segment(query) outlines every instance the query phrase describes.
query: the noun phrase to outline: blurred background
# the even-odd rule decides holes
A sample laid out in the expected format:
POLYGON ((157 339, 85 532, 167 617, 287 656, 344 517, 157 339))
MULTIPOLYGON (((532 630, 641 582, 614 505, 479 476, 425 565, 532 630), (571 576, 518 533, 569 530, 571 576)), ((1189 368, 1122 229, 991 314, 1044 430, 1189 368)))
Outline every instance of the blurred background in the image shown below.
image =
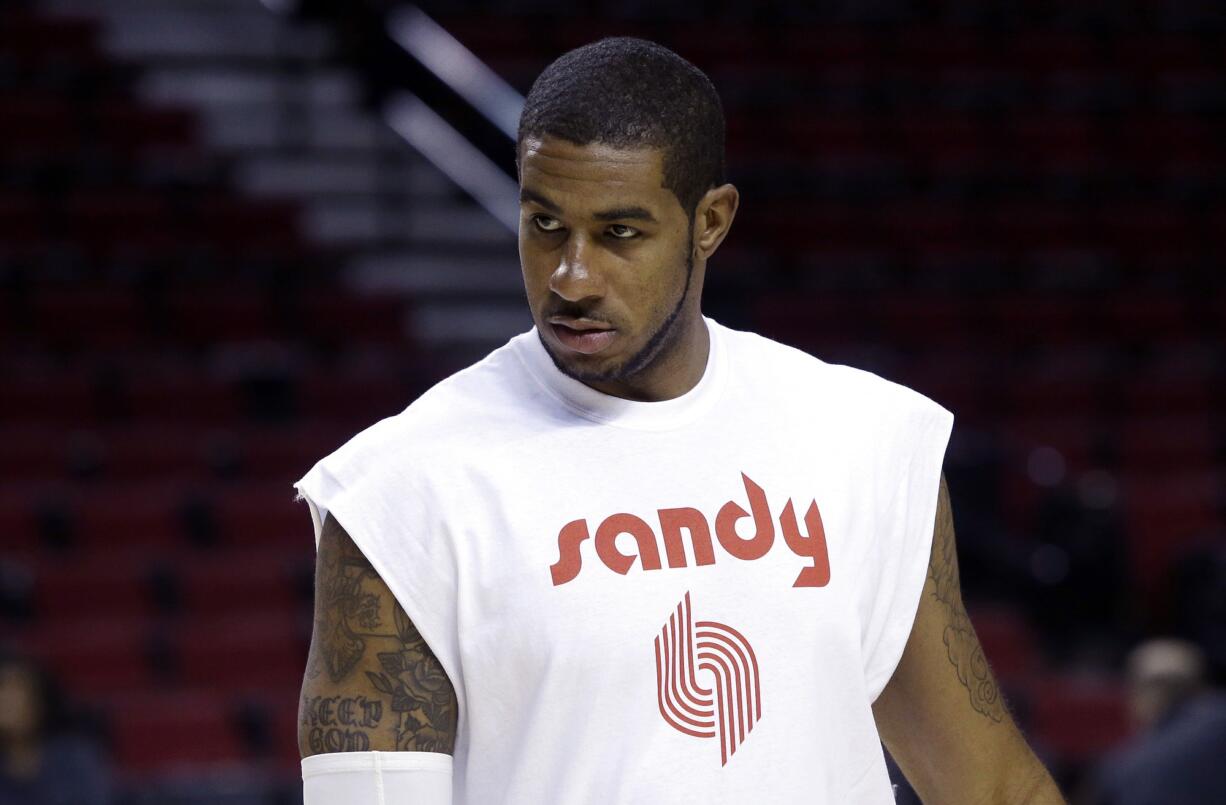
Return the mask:
MULTIPOLYGON (((947 460, 965 597, 984 648, 1023 731, 1075 804, 1226 801, 1146 797, 1146 783, 1220 785, 1226 748, 1226 484, 1226 6, 1217 0, 936 0, 563 2, 559 0, 393 3, 376 0, 8 0, 0 15, 0 645, 0 803, 290 803, 301 800, 295 713, 310 630, 314 553, 309 516, 289 487, 318 457, 529 326, 514 239, 513 125, 532 78, 558 54, 608 34, 635 34, 667 44, 708 72, 726 104, 730 177, 743 193, 738 222, 709 269, 705 313, 732 327, 751 330, 920 389, 958 417, 947 460)), ((894 767, 901 802, 917 802, 894 767)))

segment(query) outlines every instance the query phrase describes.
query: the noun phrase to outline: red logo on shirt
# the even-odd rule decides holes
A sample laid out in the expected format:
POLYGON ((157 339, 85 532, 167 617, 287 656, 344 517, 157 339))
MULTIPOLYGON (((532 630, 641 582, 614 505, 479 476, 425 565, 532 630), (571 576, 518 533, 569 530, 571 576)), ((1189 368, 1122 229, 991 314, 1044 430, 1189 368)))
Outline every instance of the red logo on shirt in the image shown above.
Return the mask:
POLYGON ((688 591, 655 640, 658 704, 661 715, 670 726, 685 734, 701 738, 719 737, 721 765, 725 765, 761 717, 761 697, 757 662, 751 645, 739 632, 729 626, 711 621, 691 622, 690 595, 688 591), (715 689, 701 687, 697 681, 695 669, 710 671, 715 689))
MULTIPOLYGON (((764 490, 743 472, 742 479, 750 510, 731 499, 716 514, 714 532, 725 552, 740 560, 755 560, 765 555, 775 542, 775 526, 764 490), (751 517, 755 529, 753 537, 745 538, 736 532, 736 521, 751 517)), ((615 513, 605 518, 597 527, 594 541, 597 555, 607 567, 624 576, 638 557, 644 571, 661 570, 659 542, 655 530, 646 520, 630 513, 615 513), (616 546, 616 537, 628 533, 637 543, 637 554, 624 554, 616 546)), ((804 515, 805 535, 800 528, 793 502, 790 498, 778 517, 786 546, 799 557, 812 560, 811 566, 801 568, 793 587, 823 587, 830 581, 830 570, 823 522, 816 501, 811 501, 804 515)), ((709 565, 715 562, 710 525, 705 515, 694 507, 657 509, 665 555, 670 568, 687 567, 687 560, 683 546, 682 529, 688 531, 696 565, 709 565)), ((587 520, 579 519, 566 524, 558 534, 559 559, 550 567, 554 587, 572 581, 582 569, 581 544, 591 537, 587 520)))

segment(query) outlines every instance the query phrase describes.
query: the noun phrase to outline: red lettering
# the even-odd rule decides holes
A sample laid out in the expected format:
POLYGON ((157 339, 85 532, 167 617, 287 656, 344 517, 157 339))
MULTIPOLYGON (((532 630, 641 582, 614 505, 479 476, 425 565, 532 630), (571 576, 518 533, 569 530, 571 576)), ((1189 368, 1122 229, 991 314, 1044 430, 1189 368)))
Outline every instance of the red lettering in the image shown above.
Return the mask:
POLYGON ((649 525, 639 517, 624 513, 617 513, 606 518, 598 527, 595 540, 598 555, 609 568, 620 574, 625 575, 633 564, 635 556, 622 554, 617 548, 615 542, 617 536, 623 533, 627 533, 634 537, 638 547, 638 554, 644 570, 656 570, 661 569, 660 559, 655 534, 649 525))
MULTIPOLYGON (((775 537, 775 525, 764 489, 742 472, 742 479, 749 506, 749 511, 732 499, 718 509, 714 532, 725 551, 735 558, 747 561, 759 559, 771 550, 775 537), (736 530, 737 521, 751 517, 755 533, 750 537, 741 537, 736 530)), ((608 568, 621 575, 627 575, 637 557, 644 571, 662 569, 656 531, 644 520, 630 513, 616 513, 604 519, 596 529, 595 544, 598 557, 608 568), (618 549, 616 539, 623 534, 630 534, 637 546, 637 552, 627 554, 618 549)), ((804 515, 805 534, 798 523, 794 502, 789 498, 779 518, 784 540, 790 550, 800 558, 812 560, 812 565, 803 567, 793 583, 793 587, 823 587, 829 584, 831 573, 824 525, 816 500, 811 501, 804 515)), ((699 566, 715 564, 710 522, 702 512, 692 507, 657 509, 666 558, 670 568, 686 568, 687 560, 682 531, 688 530, 695 563, 699 566)), ((558 586, 576 579, 582 568, 581 544, 590 538, 587 520, 579 519, 567 523, 558 534, 558 559, 550 568, 553 585, 558 586)), ((331 703, 323 703, 318 714, 331 716, 331 703)), ((357 715, 347 711, 341 714, 346 723, 357 715)))
POLYGON ((750 515, 743 508, 733 501, 726 503, 719 511, 716 521, 716 533, 721 544, 732 556, 744 560, 754 560, 762 557, 770 550, 774 539, 774 527, 764 491, 746 475, 742 473, 743 483, 748 496, 756 530, 753 538, 743 539, 736 533, 735 526, 736 521, 750 515))
POLYGON ((562 528, 558 536, 559 560, 550 567, 553 585, 557 586, 573 580, 581 570, 582 562, 580 551, 580 546, 583 541, 589 538, 588 526, 584 519, 572 521, 562 528))
POLYGON ((691 544, 697 565, 709 565, 715 562, 709 526, 705 516, 696 509, 688 507, 658 510, 665 549, 669 567, 674 568, 687 566, 681 534, 681 529, 689 529, 691 544))
POLYGON ((821 587, 827 585, 830 579, 830 567, 823 523, 816 501, 812 501, 805 515, 805 523, 808 533, 807 537, 800 534, 792 500, 789 499, 781 515, 780 520, 786 545, 799 557, 813 559, 813 566, 803 568, 794 582, 793 587, 821 587))

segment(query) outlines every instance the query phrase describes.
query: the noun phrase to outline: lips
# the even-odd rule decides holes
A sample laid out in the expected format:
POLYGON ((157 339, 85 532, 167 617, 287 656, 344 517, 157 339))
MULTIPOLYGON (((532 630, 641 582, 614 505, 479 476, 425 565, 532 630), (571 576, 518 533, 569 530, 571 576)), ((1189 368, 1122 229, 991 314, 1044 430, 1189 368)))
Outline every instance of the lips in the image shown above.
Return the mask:
POLYGON ((594 354, 607 348, 616 338, 617 330, 582 320, 563 320, 557 319, 549 321, 549 326, 558 341, 566 348, 582 354, 594 354), (564 325, 561 321, 568 321, 564 325))

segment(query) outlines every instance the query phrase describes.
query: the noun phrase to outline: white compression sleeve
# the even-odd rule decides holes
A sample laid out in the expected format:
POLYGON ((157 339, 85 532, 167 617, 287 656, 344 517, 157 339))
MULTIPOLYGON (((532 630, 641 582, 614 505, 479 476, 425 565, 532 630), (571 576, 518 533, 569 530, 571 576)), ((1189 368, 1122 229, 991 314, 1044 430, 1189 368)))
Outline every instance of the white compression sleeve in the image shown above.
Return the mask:
POLYGON ((451 805, 453 761, 450 755, 432 752, 402 751, 362 751, 317 754, 301 760, 303 784, 304 805, 451 805))

